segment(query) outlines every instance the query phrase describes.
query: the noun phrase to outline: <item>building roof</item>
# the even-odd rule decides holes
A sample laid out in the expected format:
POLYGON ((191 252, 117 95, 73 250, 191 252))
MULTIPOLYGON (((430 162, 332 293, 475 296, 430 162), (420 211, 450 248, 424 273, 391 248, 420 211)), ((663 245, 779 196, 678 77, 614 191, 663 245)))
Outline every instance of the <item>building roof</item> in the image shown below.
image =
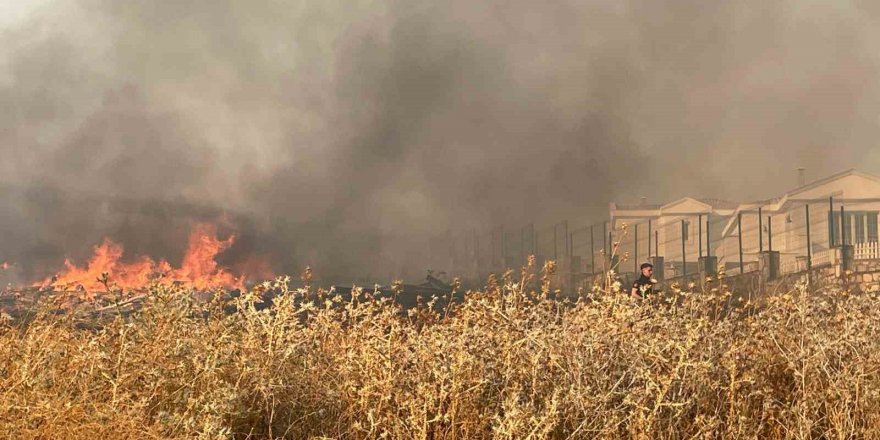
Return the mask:
MULTIPOLYGON (((754 212, 760 208, 768 213, 783 212, 793 203, 813 200, 819 195, 823 197, 840 194, 843 190, 841 184, 834 185, 834 183, 850 177, 861 179, 856 185, 849 184, 853 187, 858 187, 856 191, 856 199, 865 200, 862 196, 872 193, 876 193, 872 200, 880 200, 880 177, 858 171, 854 169, 849 169, 801 186, 787 192, 780 197, 763 200, 742 204, 736 208, 734 214, 742 212, 754 212), (829 187, 821 191, 822 186, 829 187)), ((727 236, 736 225, 736 217, 732 216, 723 230, 723 235, 727 236)))
POLYGON ((613 202, 610 206, 612 222, 617 218, 658 218, 666 215, 673 216, 701 214, 713 214, 731 217, 723 231, 726 236, 735 222, 736 215, 741 212, 752 212, 761 209, 768 213, 784 211, 790 203, 815 199, 820 193, 824 197, 841 193, 842 186, 854 186, 859 187, 855 192, 855 198, 862 200, 869 193, 877 192, 876 200, 880 201, 880 191, 875 190, 875 185, 880 189, 880 177, 851 169, 840 172, 795 188, 778 197, 744 203, 715 198, 700 198, 684 197, 665 204, 650 204, 618 205, 613 202), (855 184, 841 182, 834 185, 831 184, 852 176, 863 179, 855 184), (826 189, 821 188, 826 185, 831 185, 826 189))
POLYGON ((722 209, 735 209, 740 203, 722 199, 712 198, 703 198, 699 199, 696 199, 715 208, 722 209))
POLYGON ((665 216, 695 215, 702 214, 712 214, 727 215, 739 205, 735 202, 712 198, 699 199, 688 197, 683 198, 664 204, 653 204, 619 205, 611 202, 610 207, 611 220, 628 218, 633 219, 659 218, 665 216))
POLYGON ((783 198, 789 198, 794 195, 810 190, 839 179, 850 176, 856 176, 868 179, 880 183, 880 177, 858 171, 854 169, 849 169, 810 183, 809 183, 786 192, 783 198))
POLYGON ((614 204, 614 208, 617 210, 652 210, 661 208, 664 205, 656 204, 638 204, 630 205, 614 204))
POLYGON ((687 201, 695 201, 713 208, 720 209, 734 209, 740 205, 739 203, 722 199, 712 198, 697 198, 685 197, 668 203, 662 204, 620 204, 612 203, 612 209, 619 211, 634 211, 655 210, 669 208, 684 202, 687 201))

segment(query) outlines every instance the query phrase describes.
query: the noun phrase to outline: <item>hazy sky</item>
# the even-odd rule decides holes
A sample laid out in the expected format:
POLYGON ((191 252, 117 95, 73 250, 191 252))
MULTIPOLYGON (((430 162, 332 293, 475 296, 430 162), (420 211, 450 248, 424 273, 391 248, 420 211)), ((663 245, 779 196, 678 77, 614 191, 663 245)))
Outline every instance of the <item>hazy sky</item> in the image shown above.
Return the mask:
POLYGON ((609 201, 670 200, 686 195, 746 200, 777 195, 792 188, 799 165, 814 179, 848 168, 880 173, 880 71, 880 8, 875 2, 646 0, 536 2, 532 0, 269 1, 195 0, 124 2, 101 0, 64 0, 53 2, 0 2, 0 179, 3 186, 0 229, 7 243, 0 258, 51 264, 66 255, 81 255, 106 234, 145 254, 176 253, 185 219, 221 214, 250 239, 249 249, 268 253, 283 271, 306 264, 333 266, 334 276, 385 272, 382 266, 423 265, 425 240, 432 235, 561 218, 601 217, 609 201))

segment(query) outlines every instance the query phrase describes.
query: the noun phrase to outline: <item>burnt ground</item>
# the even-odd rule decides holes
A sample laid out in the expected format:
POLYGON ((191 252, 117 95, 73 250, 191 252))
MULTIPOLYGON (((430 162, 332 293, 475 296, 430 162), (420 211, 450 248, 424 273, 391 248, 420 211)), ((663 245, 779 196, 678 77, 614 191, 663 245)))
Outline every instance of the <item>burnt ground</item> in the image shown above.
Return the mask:
MULTIPOLYGON (((47 288, 30 287, 22 288, 8 287, 0 292, 0 320, 18 324, 25 323, 33 319, 38 310, 47 313, 70 317, 84 326, 91 327, 93 322, 120 314, 127 315, 139 309, 147 297, 146 289, 142 291, 129 291, 121 293, 91 292, 81 289, 57 290, 51 287, 47 288)), ((453 286, 429 275, 424 283, 418 284, 401 284, 395 287, 387 286, 358 287, 337 285, 325 290, 330 295, 337 295, 344 301, 350 301, 356 288, 363 295, 369 295, 375 298, 389 298, 400 304, 403 310, 426 306, 432 298, 436 298, 433 304, 434 310, 442 310, 447 307, 450 301, 457 302, 463 300, 465 290, 459 289, 453 294, 453 286)), ((255 305, 259 309, 272 308, 274 299, 278 293, 270 289, 262 293, 263 302, 255 305)), ((193 291, 193 297, 196 302, 206 302, 211 300, 216 293, 193 291)), ((223 292, 225 299, 233 299, 241 296, 241 291, 236 289, 223 292)), ((236 309, 234 305, 228 305, 226 309, 227 313, 234 313, 236 309)))

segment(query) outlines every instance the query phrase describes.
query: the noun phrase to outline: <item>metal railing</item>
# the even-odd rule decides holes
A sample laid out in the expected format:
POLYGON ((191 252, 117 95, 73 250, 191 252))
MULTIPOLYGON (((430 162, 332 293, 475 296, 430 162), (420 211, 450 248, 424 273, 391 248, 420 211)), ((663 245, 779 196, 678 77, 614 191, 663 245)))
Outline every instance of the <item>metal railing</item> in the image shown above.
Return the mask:
POLYGON ((791 257, 787 258, 782 258, 780 262, 780 272, 783 274, 788 274, 797 273, 806 270, 806 263, 805 259, 800 259, 796 257, 791 257))
POLYGON ((812 267, 830 265, 834 262, 834 249, 823 249, 825 250, 816 251, 812 256, 812 267))
POLYGON ((858 243, 854 245, 854 257, 856 260, 871 259, 880 259, 880 242, 867 242, 863 243, 858 243))
MULTIPOLYGON (((880 259, 880 242, 867 242, 854 244, 854 260, 880 259)), ((780 262, 780 272, 783 274, 790 274, 802 272, 807 269, 807 261, 806 256, 783 256, 780 262)), ((817 267, 835 264, 836 254, 836 248, 817 251, 812 255, 812 266, 817 267)))
POLYGON ((725 270, 726 274, 731 275, 738 275, 758 271, 760 270, 760 261, 747 261, 743 263, 742 273, 738 266, 733 267, 725 270))

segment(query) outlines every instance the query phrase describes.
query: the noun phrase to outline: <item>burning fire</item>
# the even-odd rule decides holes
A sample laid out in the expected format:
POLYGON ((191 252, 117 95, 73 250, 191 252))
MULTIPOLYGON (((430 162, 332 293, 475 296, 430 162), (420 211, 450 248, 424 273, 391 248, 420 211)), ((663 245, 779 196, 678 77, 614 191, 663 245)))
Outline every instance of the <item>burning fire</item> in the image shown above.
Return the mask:
POLYGON ((108 283, 127 290, 142 288, 154 281, 163 284, 179 283, 200 290, 215 288, 242 288, 245 280, 245 275, 236 276, 217 264, 215 257, 232 246, 235 240, 234 234, 225 240, 217 239, 217 227, 211 224, 199 224, 194 228, 189 237, 186 253, 179 268, 175 268, 165 260, 155 261, 147 257, 141 257, 130 263, 121 262, 123 254, 122 246, 108 239, 96 247, 93 254, 85 267, 80 267, 69 260, 65 260, 65 268, 60 274, 35 285, 44 288, 49 286, 75 288, 81 287, 88 291, 98 291, 106 289, 100 278, 107 273, 108 283))

